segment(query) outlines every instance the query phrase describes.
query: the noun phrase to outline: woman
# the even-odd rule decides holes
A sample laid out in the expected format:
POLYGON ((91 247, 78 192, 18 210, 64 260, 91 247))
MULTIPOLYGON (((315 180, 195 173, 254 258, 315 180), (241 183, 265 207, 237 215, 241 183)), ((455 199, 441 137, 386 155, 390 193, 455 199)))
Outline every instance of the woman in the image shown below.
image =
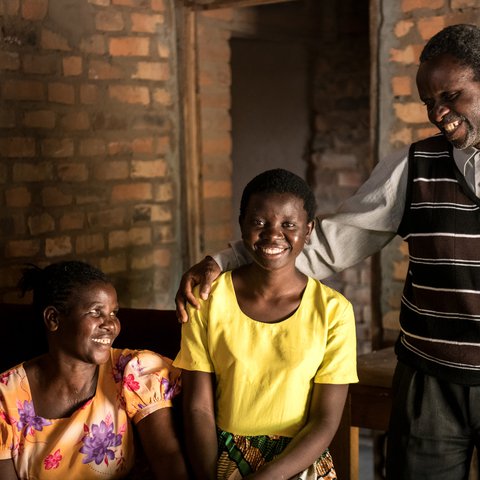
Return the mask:
POLYGON ((44 323, 49 352, 19 365, 0 375, 0 476, 1 480, 32 479, 62 479, 77 480, 126 478, 133 466, 135 457, 133 430, 135 426, 155 479, 187 480, 186 470, 171 416, 171 400, 178 390, 178 373, 169 360, 149 351, 121 350, 111 348, 120 331, 117 296, 114 287, 101 271, 83 262, 68 261, 53 264, 43 269, 33 267, 26 270, 20 284, 24 293, 33 289, 33 306, 38 319, 44 323))
POLYGON ((352 306, 343 296, 297 270, 294 261, 310 238, 315 210, 313 193, 301 178, 286 170, 276 169, 259 174, 244 189, 240 209, 240 223, 243 241, 253 259, 252 263, 221 275, 214 284, 208 300, 202 302, 199 310, 189 309, 190 322, 183 325, 181 349, 173 364, 183 369, 186 437, 189 459, 197 479, 202 480, 248 478, 254 480, 297 479, 334 480, 336 475, 328 447, 340 421, 349 383, 357 381, 356 369, 355 326, 352 306))

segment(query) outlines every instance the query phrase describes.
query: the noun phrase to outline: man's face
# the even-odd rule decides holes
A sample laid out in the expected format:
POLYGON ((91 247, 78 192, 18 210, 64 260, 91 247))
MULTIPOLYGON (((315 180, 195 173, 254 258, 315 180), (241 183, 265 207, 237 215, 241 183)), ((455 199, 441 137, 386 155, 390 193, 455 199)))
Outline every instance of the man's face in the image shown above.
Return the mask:
POLYGON ((450 55, 443 55, 431 60, 421 63, 417 75, 417 86, 420 98, 426 106, 429 119, 431 123, 438 127, 450 142, 458 149, 462 149, 472 146, 480 148, 480 83, 474 79, 474 73, 471 67, 463 65, 454 57, 450 55))

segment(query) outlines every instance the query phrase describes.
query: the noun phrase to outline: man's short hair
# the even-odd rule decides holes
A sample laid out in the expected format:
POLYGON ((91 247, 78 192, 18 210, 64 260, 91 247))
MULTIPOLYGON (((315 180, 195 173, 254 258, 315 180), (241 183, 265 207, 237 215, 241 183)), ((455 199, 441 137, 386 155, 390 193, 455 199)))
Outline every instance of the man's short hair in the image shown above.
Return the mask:
POLYGON ((434 59, 442 55, 450 55, 454 57, 462 64, 470 67, 474 70, 475 80, 480 80, 480 30, 477 26, 468 24, 457 24, 446 27, 432 37, 425 46, 420 56, 421 63, 434 59))

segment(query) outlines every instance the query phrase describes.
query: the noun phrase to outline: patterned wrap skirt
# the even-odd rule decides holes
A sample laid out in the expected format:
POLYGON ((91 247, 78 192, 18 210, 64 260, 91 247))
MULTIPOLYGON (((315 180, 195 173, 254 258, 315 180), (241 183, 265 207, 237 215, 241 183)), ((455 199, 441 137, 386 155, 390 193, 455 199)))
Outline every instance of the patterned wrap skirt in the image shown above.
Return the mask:
MULTIPOLYGON (((273 436, 243 436, 237 435, 217 429, 218 441, 217 480, 238 480, 256 471, 265 464, 271 461, 282 452, 291 441, 291 437, 273 436)), ((327 449, 309 468, 291 477, 292 480, 336 480, 337 478, 331 455, 327 449)))

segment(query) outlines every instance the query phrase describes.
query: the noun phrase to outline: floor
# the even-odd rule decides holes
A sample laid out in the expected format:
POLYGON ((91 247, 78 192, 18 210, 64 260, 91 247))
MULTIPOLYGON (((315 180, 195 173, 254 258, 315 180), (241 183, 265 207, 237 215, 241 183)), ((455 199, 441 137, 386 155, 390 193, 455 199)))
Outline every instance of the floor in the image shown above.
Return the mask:
POLYGON ((367 434, 361 434, 359 441, 359 480, 374 480, 374 471, 373 448, 373 441, 371 437, 367 434))

